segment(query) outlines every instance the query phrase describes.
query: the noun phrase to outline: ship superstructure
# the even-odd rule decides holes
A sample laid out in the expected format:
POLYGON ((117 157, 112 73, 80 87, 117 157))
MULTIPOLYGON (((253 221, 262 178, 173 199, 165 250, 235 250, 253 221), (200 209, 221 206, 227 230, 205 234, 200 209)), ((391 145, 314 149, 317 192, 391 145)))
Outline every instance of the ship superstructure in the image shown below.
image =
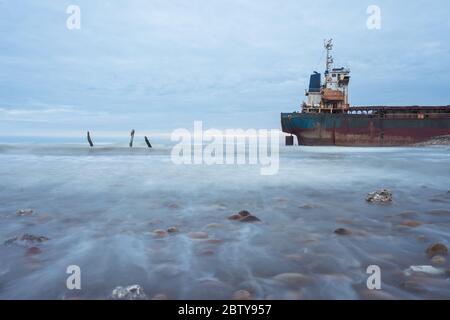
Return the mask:
POLYGON ((349 95, 350 69, 343 67, 335 68, 332 53, 333 45, 332 40, 326 40, 324 44, 326 52, 326 67, 323 78, 319 72, 314 72, 310 77, 309 86, 305 93, 307 98, 302 104, 300 112, 286 113, 281 114, 282 131, 297 136, 299 144, 308 145, 374 146, 390 146, 410 144, 421 142, 437 137, 450 135, 450 106, 349 106, 349 95))

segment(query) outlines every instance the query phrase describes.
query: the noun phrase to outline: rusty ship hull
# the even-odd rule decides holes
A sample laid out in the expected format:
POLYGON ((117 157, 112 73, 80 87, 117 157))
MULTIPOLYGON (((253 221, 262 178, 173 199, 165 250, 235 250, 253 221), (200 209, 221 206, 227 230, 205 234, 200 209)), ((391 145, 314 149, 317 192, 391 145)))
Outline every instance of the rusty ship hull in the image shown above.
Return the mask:
POLYGON ((283 132, 297 136, 299 145, 318 146, 358 146, 362 147, 371 146, 396 146, 409 145, 424 142, 437 137, 450 135, 450 106, 434 107, 352 107, 342 113, 331 114, 327 113, 302 112, 286 113, 281 113, 281 124, 283 132))

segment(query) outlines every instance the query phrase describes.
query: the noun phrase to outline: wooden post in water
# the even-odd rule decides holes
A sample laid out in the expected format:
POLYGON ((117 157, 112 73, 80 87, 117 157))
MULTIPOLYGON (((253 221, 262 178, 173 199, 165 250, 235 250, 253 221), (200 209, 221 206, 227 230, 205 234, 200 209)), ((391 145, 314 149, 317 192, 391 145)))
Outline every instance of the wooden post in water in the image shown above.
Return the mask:
POLYGON ((148 148, 152 148, 152 146, 149 141, 146 135, 144 138, 146 143, 148 147, 148 148))
POLYGON ((94 145, 90 136, 90 132, 88 130, 87 133, 87 139, 90 146, 91 147, 95 146, 94 145))
POLYGON ((131 137, 129 145, 130 149, 133 145, 133 143, 135 131, 133 128, 131 132, 131 137))

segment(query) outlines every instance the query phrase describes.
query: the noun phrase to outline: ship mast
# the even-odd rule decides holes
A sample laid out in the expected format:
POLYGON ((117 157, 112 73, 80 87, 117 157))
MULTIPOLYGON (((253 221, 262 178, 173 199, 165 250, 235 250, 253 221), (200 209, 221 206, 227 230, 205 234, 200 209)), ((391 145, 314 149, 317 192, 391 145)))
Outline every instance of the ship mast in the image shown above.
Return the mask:
POLYGON ((324 46, 327 52, 326 59, 326 74, 329 74, 330 72, 334 61, 332 56, 331 53, 332 47, 333 49, 332 39, 330 39, 324 41, 324 46))

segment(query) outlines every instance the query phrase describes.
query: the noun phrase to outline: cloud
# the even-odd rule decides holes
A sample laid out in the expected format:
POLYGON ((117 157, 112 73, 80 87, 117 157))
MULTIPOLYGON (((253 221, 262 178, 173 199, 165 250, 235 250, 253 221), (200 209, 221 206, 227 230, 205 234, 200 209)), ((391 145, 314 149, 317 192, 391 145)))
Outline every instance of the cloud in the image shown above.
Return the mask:
POLYGON ((382 29, 374 32, 366 28, 368 2, 357 0, 338 2, 329 0, 311 1, 288 0, 248 1, 239 0, 221 1, 194 0, 190 1, 136 0, 98 1, 78 0, 81 11, 81 30, 69 31, 66 27, 66 8, 70 1, 25 0, 1 2, 0 37, 0 94, 3 106, 0 110, 0 121, 7 121, 9 130, 24 131, 23 122, 36 123, 35 131, 54 128, 73 130, 89 127, 113 131, 123 127, 149 127, 168 130, 178 126, 189 126, 193 120, 203 120, 217 127, 279 127, 279 112, 298 110, 310 72, 324 70, 323 38, 335 38, 335 63, 349 66, 352 71, 350 99, 353 104, 449 104, 450 93, 444 88, 450 80, 449 44, 447 38, 450 27, 446 13, 450 7, 448 1, 440 0, 432 3, 378 0, 382 15, 382 29))

